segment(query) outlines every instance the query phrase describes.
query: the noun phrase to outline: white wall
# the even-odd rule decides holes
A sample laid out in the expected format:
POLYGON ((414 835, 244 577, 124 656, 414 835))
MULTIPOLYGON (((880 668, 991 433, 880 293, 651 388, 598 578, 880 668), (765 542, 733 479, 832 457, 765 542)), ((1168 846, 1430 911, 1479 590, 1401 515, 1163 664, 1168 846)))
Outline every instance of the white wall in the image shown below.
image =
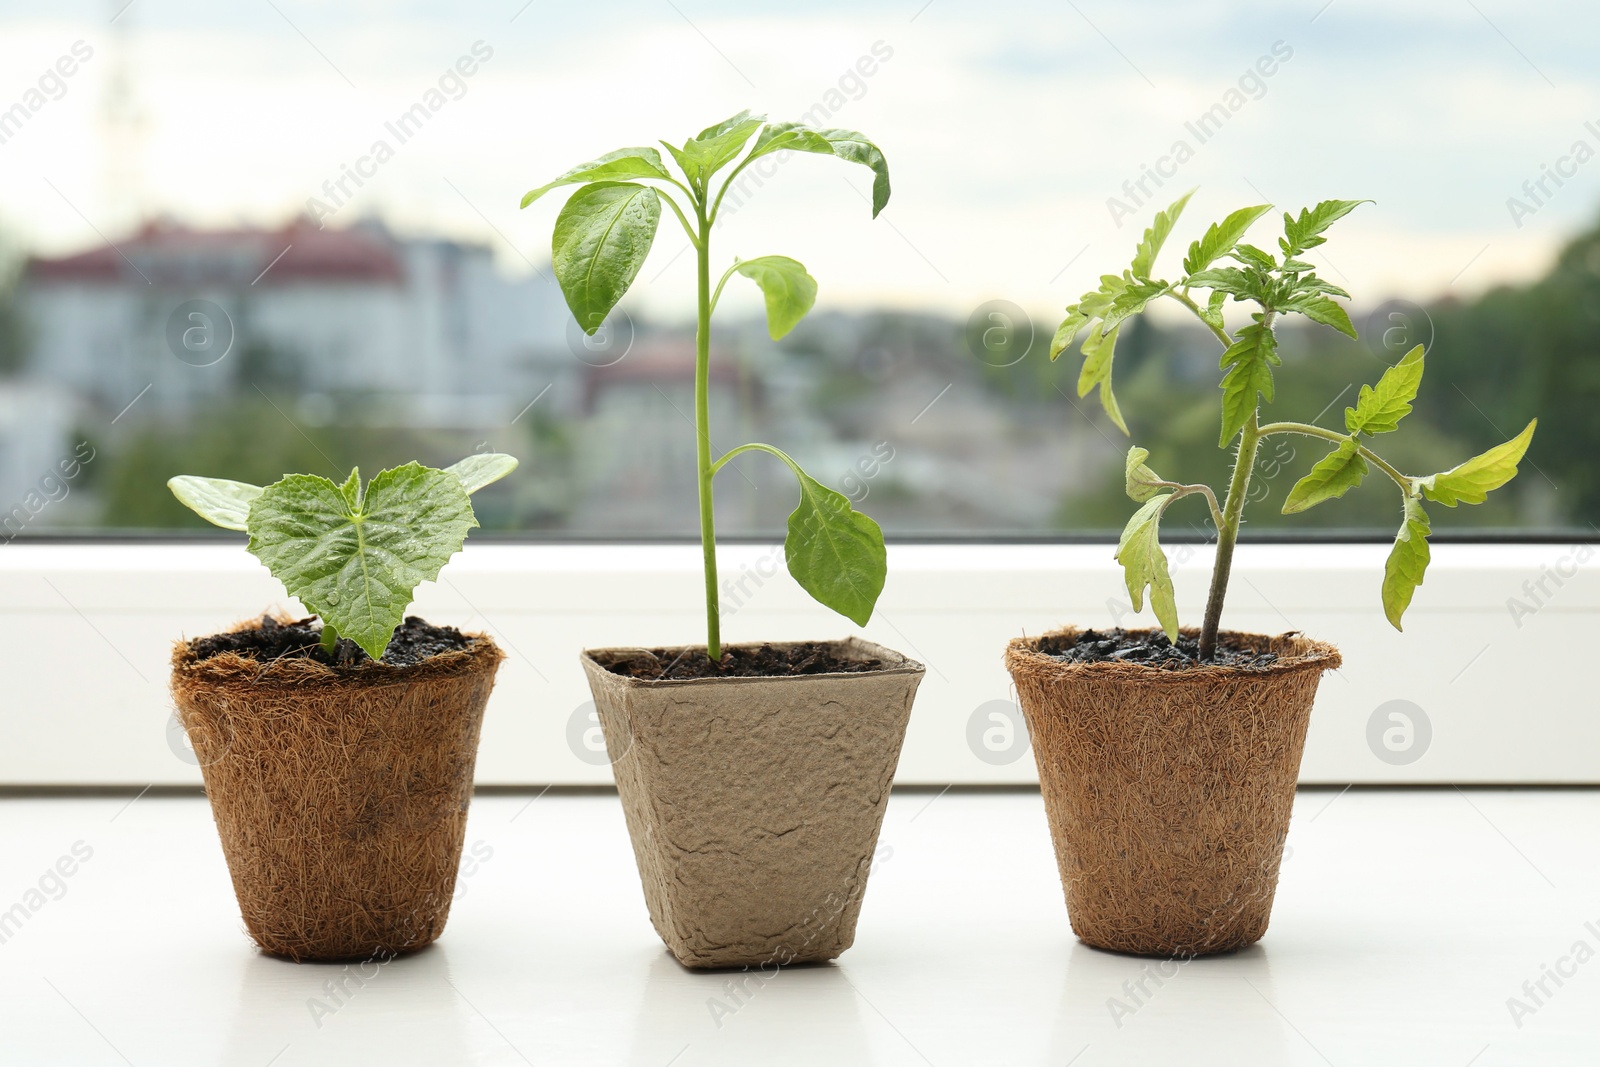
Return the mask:
MULTIPOLYGON (((1400 634, 1391 631, 1376 605, 1386 545, 1246 546, 1237 559, 1227 621, 1232 627, 1276 632, 1295 628, 1340 645, 1347 665, 1323 681, 1302 771, 1306 782, 1600 782, 1600 732, 1590 659, 1600 644, 1600 587, 1593 560, 1575 564, 1571 545, 1436 545, 1434 563, 1400 634), (1408 701, 1431 721, 1432 738, 1421 757, 1406 766, 1384 762, 1367 743, 1369 720, 1390 701, 1408 701), (1533 605, 1522 584, 1561 570, 1572 576, 1546 582, 1545 607, 1517 621, 1506 608, 1513 595, 1533 605)), ((0 546, 0 641, 11 669, 0 709, 0 785, 198 783, 198 772, 168 747, 167 661, 174 638, 205 634, 285 599, 282 590, 241 547, 221 545, 18 545, 0 546)), ((702 639, 697 546, 478 546, 470 547, 418 596, 417 611, 435 621, 489 630, 508 651, 483 736, 478 778, 483 784, 606 783, 609 769, 587 763, 568 746, 568 724, 588 697, 576 657, 583 646, 691 643, 702 639)), ((1069 622, 1108 626, 1125 596, 1110 546, 973 546, 892 547, 889 585, 866 636, 922 659, 930 668, 914 712, 899 776, 901 783, 1024 783, 1035 779, 1030 755, 996 766, 968 745, 968 725, 979 706, 1013 696, 999 659, 1007 638, 1069 622)), ((723 625, 729 641, 845 636, 853 627, 810 602, 782 571, 779 546, 724 546, 723 578, 779 568, 723 625)), ((1209 550, 1173 566, 1184 619, 1198 621, 1209 550)))

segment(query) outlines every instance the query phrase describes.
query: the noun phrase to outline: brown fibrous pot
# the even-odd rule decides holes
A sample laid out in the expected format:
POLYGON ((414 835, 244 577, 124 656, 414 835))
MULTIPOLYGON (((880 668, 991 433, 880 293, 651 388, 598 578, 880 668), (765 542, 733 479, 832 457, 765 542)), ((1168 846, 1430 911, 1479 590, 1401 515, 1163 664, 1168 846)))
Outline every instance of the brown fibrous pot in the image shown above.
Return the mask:
POLYGON ((472 634, 468 645, 402 668, 372 661, 337 667, 299 656, 264 661, 229 652, 200 660, 186 640, 175 645, 171 686, 177 709, 196 753, 245 926, 262 950, 298 961, 385 958, 422 948, 437 938, 445 926, 457 874, 484 710, 502 653, 486 635, 472 634))
POLYGON ((888 649, 854 638, 826 645, 836 657, 880 660, 883 669, 854 673, 641 681, 607 669, 640 649, 592 649, 582 655, 608 748, 652 923, 677 961, 691 968, 770 968, 836 958, 852 944, 887 800, 923 665, 888 649))
POLYGON ((1069 642, 1080 631, 1071 627, 1048 635, 1012 640, 1005 654, 1030 733, 1072 928, 1079 938, 1095 947, 1146 955, 1186 957, 1236 950, 1262 938, 1270 918, 1311 708, 1322 672, 1341 665, 1336 648, 1293 633, 1277 636, 1225 633, 1223 643, 1276 654, 1276 661, 1264 667, 1201 666, 1172 670, 1125 662, 1065 663, 1039 650, 1045 637, 1069 642))

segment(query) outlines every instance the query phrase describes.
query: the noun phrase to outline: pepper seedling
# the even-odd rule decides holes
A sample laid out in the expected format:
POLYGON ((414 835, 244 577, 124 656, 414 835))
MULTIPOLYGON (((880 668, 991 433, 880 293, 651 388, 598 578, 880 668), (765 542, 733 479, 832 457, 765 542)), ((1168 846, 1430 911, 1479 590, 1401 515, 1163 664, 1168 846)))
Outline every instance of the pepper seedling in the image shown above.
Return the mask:
POLYGON ((1274 368, 1281 364, 1274 323, 1284 314, 1298 314, 1356 339, 1358 333, 1337 297, 1350 298, 1346 291, 1319 278, 1305 255, 1325 242, 1328 228, 1367 200, 1325 200, 1294 215, 1285 212, 1277 256, 1243 241, 1246 233, 1273 205, 1243 207, 1211 226, 1189 246, 1178 280, 1170 282, 1153 277, 1155 260, 1192 194, 1186 194, 1160 213, 1145 232, 1129 269, 1102 276, 1100 286, 1069 306, 1048 353, 1054 361, 1085 328, 1078 396, 1097 388, 1105 413, 1126 435, 1128 431, 1112 388, 1113 355, 1119 327, 1163 297, 1173 299, 1198 318, 1222 346, 1222 412, 1219 448, 1235 447, 1235 464, 1223 503, 1209 486, 1165 480, 1145 464, 1149 451, 1134 446, 1125 458, 1126 493, 1142 505, 1125 526, 1116 553, 1135 610, 1142 610, 1144 591, 1169 641, 1178 640, 1178 624, 1173 585, 1159 540, 1159 522, 1169 506, 1188 495, 1205 498, 1217 531, 1217 551, 1199 646, 1200 659, 1213 659, 1238 534, 1261 439, 1278 434, 1299 434, 1327 442, 1334 447, 1289 492, 1281 510, 1288 515, 1345 495, 1375 466, 1394 482, 1402 497, 1402 523, 1385 567, 1380 597, 1388 620, 1397 630, 1430 561, 1425 500, 1447 506, 1483 503, 1487 493, 1511 481, 1534 433, 1536 418, 1513 438, 1449 470, 1425 476, 1406 475, 1376 454, 1368 443, 1378 435, 1395 431, 1417 395, 1424 369, 1424 346, 1415 346, 1372 385, 1361 385, 1355 405, 1344 410, 1345 433, 1301 422, 1260 423, 1260 402, 1274 400, 1274 368), (1223 318, 1228 301, 1253 305, 1248 323, 1231 332, 1223 318), (1207 291, 1203 302, 1190 295, 1193 290, 1207 291))
POLYGON ((770 123, 745 111, 704 130, 678 147, 662 142, 683 176, 674 176, 655 147, 625 147, 573 168, 522 197, 523 209, 557 186, 580 184, 555 218, 551 265, 573 316, 586 333, 593 336, 634 281, 652 246, 664 201, 681 224, 697 257, 697 317, 694 395, 699 515, 704 565, 708 657, 716 663, 721 657, 712 478, 734 457, 752 450, 767 453, 786 465, 799 483, 799 503, 787 522, 785 553, 789 573, 814 599, 862 626, 869 620, 886 578, 886 555, 881 528, 869 517, 853 509, 848 498, 813 479, 787 454, 764 442, 739 445, 712 459, 708 395, 711 318, 726 283, 737 273, 753 281, 763 293, 769 336, 778 341, 797 325, 816 302, 817 282, 796 259, 775 255, 733 261, 712 289, 710 240, 728 191, 751 163, 779 153, 800 152, 829 155, 869 167, 873 171, 872 212, 874 219, 890 199, 887 163, 878 147, 855 131, 813 128, 797 123, 770 123), (654 182, 676 189, 687 202, 687 211, 670 190, 641 183, 654 182), (729 164, 735 164, 714 191, 713 178, 729 164))
POLYGON ((339 637, 349 637, 374 660, 380 660, 421 582, 435 579, 447 561, 462 548, 468 531, 478 526, 469 495, 515 470, 518 461, 507 454, 478 453, 442 470, 411 463, 383 471, 363 485, 355 468, 342 485, 320 476, 291 474, 265 487, 230 480, 192 476, 174 477, 167 484, 179 501, 216 526, 249 533, 248 548, 290 592, 322 620, 321 641, 331 656, 339 637))

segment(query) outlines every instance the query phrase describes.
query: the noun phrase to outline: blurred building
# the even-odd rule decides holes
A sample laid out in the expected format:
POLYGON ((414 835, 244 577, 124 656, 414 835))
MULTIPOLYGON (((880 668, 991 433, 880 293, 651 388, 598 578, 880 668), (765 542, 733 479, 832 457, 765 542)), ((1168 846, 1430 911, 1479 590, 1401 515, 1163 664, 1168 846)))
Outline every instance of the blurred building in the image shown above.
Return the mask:
POLYGON ((377 409, 399 425, 476 426, 507 422, 548 385, 543 404, 570 409, 580 403, 581 365, 567 349, 566 308, 548 272, 515 279, 498 270, 488 246, 446 240, 401 238, 374 221, 327 231, 298 219, 280 229, 203 230, 161 221, 147 225, 130 238, 67 257, 30 260, 22 293, 35 338, 23 377, 66 390, 114 416, 138 396, 136 420, 181 415, 208 400, 258 389, 304 396, 383 398, 377 409))

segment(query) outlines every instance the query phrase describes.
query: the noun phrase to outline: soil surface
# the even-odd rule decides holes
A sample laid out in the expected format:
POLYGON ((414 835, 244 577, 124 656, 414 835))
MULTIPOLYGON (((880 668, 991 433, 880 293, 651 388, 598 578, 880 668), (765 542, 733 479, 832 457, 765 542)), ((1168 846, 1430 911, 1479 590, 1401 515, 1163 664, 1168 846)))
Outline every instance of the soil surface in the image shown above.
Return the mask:
MULTIPOLYGON (((233 652, 248 658, 267 661, 288 657, 309 658, 328 665, 342 666, 373 662, 353 640, 340 638, 331 658, 321 647, 321 625, 314 616, 285 624, 267 614, 261 618, 260 628, 217 634, 191 640, 190 647, 197 659, 202 660, 227 652, 233 652)), ((381 660, 391 666, 412 666, 443 652, 466 649, 473 641, 454 628, 435 626, 415 616, 408 616, 394 634, 381 660)))
POLYGON ((1038 650, 1065 663, 1132 662, 1166 670, 1178 670, 1201 666, 1244 667, 1257 668, 1271 665, 1278 659, 1275 653, 1242 647, 1231 642, 1226 635, 1219 635, 1215 657, 1207 662, 1198 659, 1198 634, 1181 634, 1176 646, 1162 632, 1130 634, 1120 627, 1103 631, 1090 630, 1078 632, 1073 638, 1049 637, 1041 639, 1038 650))
POLYGON ((764 644, 756 648, 725 648, 721 662, 713 665, 704 649, 675 652, 664 648, 638 650, 638 654, 610 664, 607 669, 614 674, 644 680, 669 680, 720 677, 777 677, 834 673, 862 673, 883 669, 883 662, 877 658, 849 659, 838 657, 827 644, 810 642, 782 647, 764 644))

